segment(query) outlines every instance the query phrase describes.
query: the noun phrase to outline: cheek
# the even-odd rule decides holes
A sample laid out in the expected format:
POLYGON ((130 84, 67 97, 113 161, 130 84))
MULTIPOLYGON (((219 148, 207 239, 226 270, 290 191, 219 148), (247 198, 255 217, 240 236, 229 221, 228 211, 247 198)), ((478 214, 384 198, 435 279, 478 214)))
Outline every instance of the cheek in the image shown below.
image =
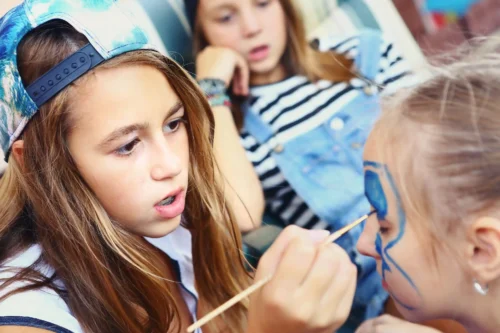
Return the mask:
POLYGON ((209 44, 213 46, 224 47, 232 49, 239 52, 241 47, 241 37, 239 32, 239 28, 235 25, 227 25, 225 26, 217 24, 207 24, 204 30, 206 38, 209 44))
POLYGON ((96 154, 89 154, 88 158, 81 160, 77 165, 81 175, 89 187, 110 216, 118 217, 120 212, 133 213, 132 211, 138 212, 137 206, 140 204, 140 198, 144 198, 144 196, 137 197, 137 193, 146 193, 145 188, 147 184, 147 173, 144 165, 140 165, 140 161, 125 160, 119 159, 108 156, 104 156, 96 154))
POLYGON ((273 35, 275 42, 279 43, 283 48, 286 44, 287 36, 287 24, 286 20, 285 15, 281 7, 277 6, 275 10, 268 12, 265 18, 263 18, 262 23, 265 27, 266 33, 272 35, 273 35))
POLYGON ((179 143, 177 146, 177 153, 179 157, 180 155, 180 159, 182 162, 182 168, 187 171, 189 167, 190 161, 190 147, 188 135, 186 128, 184 127, 181 132, 179 136, 179 143))
POLYGON ((102 165, 99 170, 92 173, 89 178, 88 184, 94 192, 101 203, 110 215, 116 215, 114 211, 123 211, 123 208, 135 206, 139 202, 136 193, 145 193, 142 188, 146 185, 146 180, 143 174, 144 172, 135 168, 129 164, 127 168, 109 162, 102 165))

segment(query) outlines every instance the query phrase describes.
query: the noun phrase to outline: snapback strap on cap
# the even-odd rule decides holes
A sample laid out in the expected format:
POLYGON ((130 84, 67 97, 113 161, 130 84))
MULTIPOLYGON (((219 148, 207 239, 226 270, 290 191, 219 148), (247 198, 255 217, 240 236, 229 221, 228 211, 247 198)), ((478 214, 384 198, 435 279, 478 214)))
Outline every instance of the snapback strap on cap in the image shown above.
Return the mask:
POLYGON ((77 79, 104 61, 104 59, 90 43, 85 46, 61 62, 35 81, 26 89, 29 95, 38 107, 41 106, 77 79))

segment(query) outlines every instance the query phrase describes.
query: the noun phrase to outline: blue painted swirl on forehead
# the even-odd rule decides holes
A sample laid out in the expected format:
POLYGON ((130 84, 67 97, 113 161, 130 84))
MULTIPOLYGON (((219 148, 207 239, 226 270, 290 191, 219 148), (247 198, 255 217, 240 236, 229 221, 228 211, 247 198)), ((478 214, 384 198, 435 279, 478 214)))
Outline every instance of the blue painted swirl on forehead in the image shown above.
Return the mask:
POLYGON ((370 170, 365 170, 365 193, 368 200, 374 209, 376 210, 378 219, 381 220, 385 219, 388 210, 388 206, 386 197, 378 174, 370 170))

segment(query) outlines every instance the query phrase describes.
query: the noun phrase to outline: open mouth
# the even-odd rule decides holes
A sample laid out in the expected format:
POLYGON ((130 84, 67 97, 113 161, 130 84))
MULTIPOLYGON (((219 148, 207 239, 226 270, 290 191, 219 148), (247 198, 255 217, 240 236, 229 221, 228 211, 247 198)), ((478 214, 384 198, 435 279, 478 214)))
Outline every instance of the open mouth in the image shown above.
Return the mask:
POLYGON ((176 196, 170 196, 166 198, 158 203, 157 206, 167 206, 171 204, 175 201, 176 196))
POLYGON ((265 59, 268 57, 270 50, 269 46, 267 45, 262 45, 251 50, 249 54, 249 60, 252 61, 260 61, 265 59))
POLYGON ((183 191, 181 188, 179 188, 174 191, 169 193, 166 197, 154 205, 157 207, 163 207, 168 206, 175 202, 177 198, 183 191))
POLYGON ((180 215, 184 211, 185 205, 185 192, 181 187, 173 193, 171 193, 162 200, 155 204, 155 209, 160 216, 165 219, 171 219, 175 217, 180 215))

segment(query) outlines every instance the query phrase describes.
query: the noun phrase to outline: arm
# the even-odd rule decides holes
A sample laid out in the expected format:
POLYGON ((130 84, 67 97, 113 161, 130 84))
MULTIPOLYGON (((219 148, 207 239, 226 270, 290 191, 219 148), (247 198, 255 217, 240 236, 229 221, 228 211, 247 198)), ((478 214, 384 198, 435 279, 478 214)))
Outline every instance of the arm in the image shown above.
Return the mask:
POLYGON ((233 211, 242 232, 246 232, 256 228, 261 224, 265 204, 263 190, 259 179, 240 142, 240 137, 229 108, 224 106, 213 107, 215 122, 214 154, 225 182, 225 188, 226 200, 233 211))
MULTIPOLYGON (((226 199, 229 206, 233 211, 241 231, 245 232, 254 229, 260 225, 265 205, 263 190, 259 179, 240 142, 240 136, 235 124, 229 106, 214 106, 213 110, 215 121, 214 153, 224 181, 226 199)), ((248 68, 244 59, 232 50, 224 48, 208 47, 198 55, 196 63, 198 80, 207 79, 221 79, 227 88, 232 80, 234 93, 238 95, 248 95, 248 68)))

